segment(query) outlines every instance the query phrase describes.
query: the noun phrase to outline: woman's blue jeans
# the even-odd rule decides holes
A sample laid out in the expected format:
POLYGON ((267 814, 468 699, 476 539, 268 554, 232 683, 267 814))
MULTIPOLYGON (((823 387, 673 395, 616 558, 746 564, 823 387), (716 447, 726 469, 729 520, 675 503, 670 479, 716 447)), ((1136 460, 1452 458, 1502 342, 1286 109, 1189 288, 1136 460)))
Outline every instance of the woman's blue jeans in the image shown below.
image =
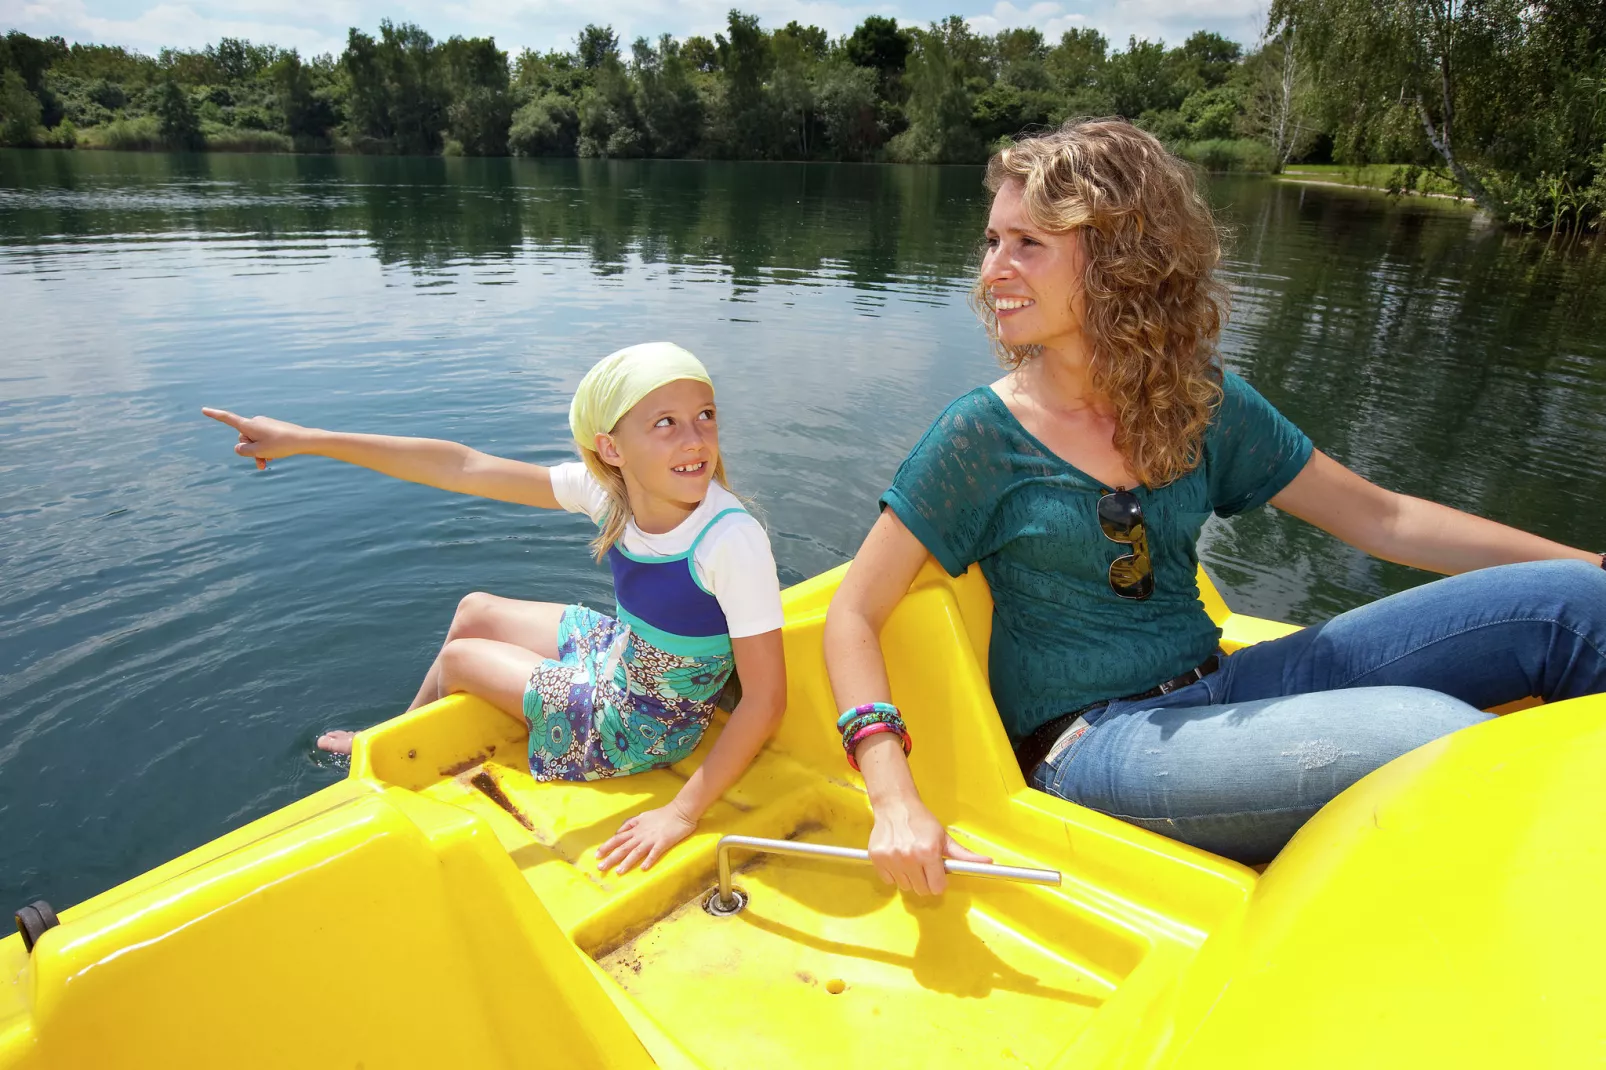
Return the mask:
POLYGON ((1586 561, 1548 561, 1495 567, 1443 579, 1377 601, 1280 639, 1248 647, 1225 658, 1215 673, 1166 697, 1117 701, 1084 716, 1090 727, 1030 775, 1033 787, 1249 865, 1269 861, 1316 810, 1367 773, 1424 743, 1493 716, 1480 710, 1533 695, 1550 701, 1606 691, 1606 570, 1586 561))

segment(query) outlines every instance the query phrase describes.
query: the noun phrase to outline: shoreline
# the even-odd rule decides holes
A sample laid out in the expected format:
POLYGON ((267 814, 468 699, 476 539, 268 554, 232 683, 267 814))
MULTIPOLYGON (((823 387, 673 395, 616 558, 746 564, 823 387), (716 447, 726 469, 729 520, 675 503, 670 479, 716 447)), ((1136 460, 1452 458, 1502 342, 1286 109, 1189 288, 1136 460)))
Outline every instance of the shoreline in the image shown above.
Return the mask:
POLYGON ((1454 195, 1445 193, 1404 190, 1395 193, 1383 187, 1354 183, 1335 181, 1311 176, 1310 172, 1289 172, 1285 171, 1269 176, 1275 179, 1292 183, 1375 192, 1390 196, 1430 198, 1448 201, 1463 206, 1476 208, 1470 197, 1463 195, 1454 195))

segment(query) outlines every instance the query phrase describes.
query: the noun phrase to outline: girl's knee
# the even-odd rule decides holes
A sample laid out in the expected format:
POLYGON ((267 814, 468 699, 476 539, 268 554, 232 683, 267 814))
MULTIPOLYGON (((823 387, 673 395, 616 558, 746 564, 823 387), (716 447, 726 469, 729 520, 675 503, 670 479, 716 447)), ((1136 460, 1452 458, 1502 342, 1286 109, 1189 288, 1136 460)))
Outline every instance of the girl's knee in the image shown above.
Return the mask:
POLYGON ((439 663, 439 678, 442 694, 461 690, 470 673, 470 666, 473 656, 473 642, 462 639, 449 639, 442 648, 439 663))
POLYGON ((476 631, 491 613, 497 597, 488 593, 476 591, 468 594, 461 598, 455 611, 448 635, 448 640, 465 637, 476 631))

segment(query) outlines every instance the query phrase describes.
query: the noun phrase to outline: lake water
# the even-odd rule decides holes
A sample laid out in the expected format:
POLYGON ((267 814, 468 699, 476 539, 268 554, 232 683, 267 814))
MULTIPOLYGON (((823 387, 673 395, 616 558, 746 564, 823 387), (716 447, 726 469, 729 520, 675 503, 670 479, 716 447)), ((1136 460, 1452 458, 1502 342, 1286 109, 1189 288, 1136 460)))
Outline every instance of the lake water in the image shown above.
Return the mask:
MULTIPOLYGON (((185 156, 7 151, 0 166, 0 910, 41 896, 65 907, 341 777, 312 744, 326 727, 368 725, 404 709, 464 592, 612 605, 606 573, 589 562, 584 519, 452 496, 308 457, 257 470, 230 452, 233 434, 198 415, 203 403, 339 429, 444 437, 540 464, 571 459, 565 413, 571 388, 594 359, 633 341, 672 338, 704 357, 719 386, 723 443, 734 481, 765 513, 785 583, 848 560, 900 458, 948 400, 998 374, 966 300, 985 208, 979 169, 714 163, 185 156)), ((1334 456, 1376 481, 1586 546, 1606 545, 1606 256, 1484 229, 1458 207, 1256 179, 1221 180, 1209 192, 1235 236, 1227 272, 1235 296, 1225 358, 1334 456)), ((1208 529, 1203 558, 1236 609, 1307 623, 1429 578, 1369 559, 1269 508, 1208 529)))

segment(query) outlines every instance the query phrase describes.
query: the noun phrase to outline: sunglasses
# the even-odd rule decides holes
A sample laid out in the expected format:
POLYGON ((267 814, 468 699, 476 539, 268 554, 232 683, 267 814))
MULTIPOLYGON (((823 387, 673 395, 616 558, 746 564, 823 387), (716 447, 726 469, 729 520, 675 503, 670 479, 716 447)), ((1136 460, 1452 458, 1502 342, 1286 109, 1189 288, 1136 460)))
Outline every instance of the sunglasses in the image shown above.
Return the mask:
POLYGON ((1101 530, 1107 539, 1130 546, 1132 551, 1113 560, 1108 568, 1108 581, 1111 588, 1119 597, 1132 600, 1147 600, 1154 591, 1154 578, 1141 503, 1133 491, 1115 490, 1104 494, 1099 500, 1097 510, 1101 530))

